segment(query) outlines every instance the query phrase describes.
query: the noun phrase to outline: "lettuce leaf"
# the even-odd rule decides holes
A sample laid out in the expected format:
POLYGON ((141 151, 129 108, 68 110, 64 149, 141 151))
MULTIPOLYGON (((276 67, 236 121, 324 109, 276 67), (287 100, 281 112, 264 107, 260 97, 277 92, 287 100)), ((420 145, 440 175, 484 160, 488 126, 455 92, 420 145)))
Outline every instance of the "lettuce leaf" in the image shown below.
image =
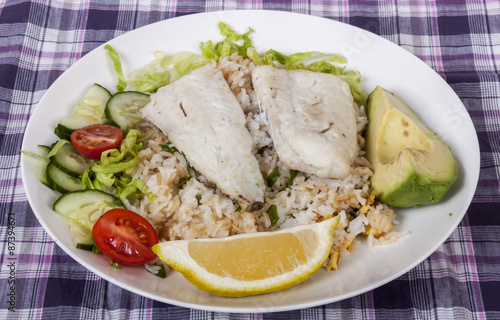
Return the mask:
POLYGON ((217 61, 223 57, 229 56, 236 52, 245 59, 250 58, 255 61, 261 62, 257 53, 253 47, 249 35, 254 32, 251 28, 245 33, 240 35, 222 22, 219 22, 220 35, 225 36, 225 39, 219 42, 214 45, 212 41, 202 42, 200 45, 200 49, 203 56, 208 59, 217 61))
POLYGON ((155 51, 156 58, 149 64, 133 72, 128 76, 129 80, 128 82, 131 87, 136 91, 147 93, 151 93, 155 92, 158 88, 165 85, 169 83, 170 79, 168 71, 163 69, 162 63, 166 58, 166 54, 160 51, 155 51))
POLYGON ((338 76, 349 84, 351 93, 352 93, 354 100, 358 105, 362 105, 366 106, 367 97, 365 92, 362 88, 360 84, 361 80, 361 74, 357 71, 349 71, 345 73, 338 76))
POLYGON ((169 68, 170 78, 170 82, 174 82, 181 77, 190 73, 194 70, 210 62, 210 60, 198 54, 194 54, 187 52, 181 52, 171 57, 168 57, 163 63, 165 68, 169 68))
POLYGON ((132 180, 125 178, 121 177, 118 182, 118 196, 122 201, 127 198, 130 199, 136 199, 145 194, 150 202, 151 204, 155 198, 151 192, 147 192, 148 188, 141 180, 137 179, 132 180))
POLYGON ((108 55, 112 61, 113 63, 114 70, 118 81, 116 88, 119 91, 124 91, 127 86, 127 82, 124 75, 122 67, 121 60, 118 53, 108 44, 104 47, 104 48, 108 50, 108 55))
POLYGON ((128 84, 136 91, 147 93, 154 93, 161 87, 173 82, 183 76, 190 73, 191 71, 208 63, 211 60, 206 58, 203 55, 186 52, 181 52, 173 56, 167 56, 163 51, 156 51, 155 54, 156 58, 149 64, 131 73, 128 77, 129 79, 128 84))
POLYGON ((117 191, 117 196, 122 200, 127 199, 136 199, 142 195, 146 195, 150 201, 154 201, 154 195, 147 191, 147 186, 142 183, 139 179, 131 180, 121 175, 124 174, 130 175, 136 167, 139 161, 139 152, 143 147, 142 143, 137 140, 144 135, 135 129, 131 129, 123 140, 120 149, 111 149, 102 153, 100 161, 98 161, 82 175, 82 179, 85 189, 94 189, 103 190, 104 186, 110 188, 115 187, 117 191))
MULTIPOLYGON (((180 52, 173 56, 167 56, 163 51, 156 51, 154 60, 147 65, 131 73, 128 77, 128 85, 136 91, 147 93, 154 93, 161 87, 171 83, 185 75, 213 60, 217 61, 221 58, 237 53, 245 59, 249 59, 257 63, 262 63, 276 67, 292 70, 300 69, 337 75, 349 84, 355 102, 360 105, 366 105, 366 94, 360 85, 361 75, 358 71, 345 71, 347 61, 339 54, 315 51, 294 53, 290 55, 286 55, 276 50, 270 49, 261 57, 253 46, 250 36, 254 31, 251 27, 246 33, 239 34, 224 23, 219 21, 220 32, 224 39, 214 44, 211 40, 200 43, 200 55, 187 52, 180 52)), ((118 54, 108 45, 105 47, 109 50, 109 54, 115 65, 115 70, 119 79, 121 66, 118 54)))
POLYGON ((47 155, 47 158, 49 158, 57 154, 60 149, 66 144, 70 143, 69 141, 65 139, 60 139, 53 147, 52 146, 50 151, 47 155))

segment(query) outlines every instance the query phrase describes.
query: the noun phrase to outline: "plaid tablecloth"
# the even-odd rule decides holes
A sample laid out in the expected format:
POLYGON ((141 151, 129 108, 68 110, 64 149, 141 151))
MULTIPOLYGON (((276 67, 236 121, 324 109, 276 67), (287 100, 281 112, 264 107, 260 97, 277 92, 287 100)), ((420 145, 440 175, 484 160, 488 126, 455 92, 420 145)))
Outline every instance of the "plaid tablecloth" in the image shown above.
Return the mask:
POLYGON ((500 5, 499 0, 393 1, 325 1, 321 0, 289 1, 217 1, 190 0, 186 1, 77 1, 63 0, 44 1, 9 0, 0 2, 0 242, 1 246, 0 285, 0 319, 118 319, 128 318, 189 319, 391 319, 500 319, 500 5), (403 47, 427 63, 445 79, 463 101, 475 125, 480 142, 481 158, 480 181, 473 201, 463 221, 447 241, 423 263, 394 281, 367 293, 339 302, 307 309, 279 313, 239 315, 192 310, 157 302, 126 291, 102 279, 78 264, 61 250, 41 227, 27 201, 20 174, 20 150, 24 132, 31 115, 44 93, 61 73, 95 47, 123 33, 157 21, 194 13, 230 9, 265 9, 297 12, 333 19, 369 30, 403 47))

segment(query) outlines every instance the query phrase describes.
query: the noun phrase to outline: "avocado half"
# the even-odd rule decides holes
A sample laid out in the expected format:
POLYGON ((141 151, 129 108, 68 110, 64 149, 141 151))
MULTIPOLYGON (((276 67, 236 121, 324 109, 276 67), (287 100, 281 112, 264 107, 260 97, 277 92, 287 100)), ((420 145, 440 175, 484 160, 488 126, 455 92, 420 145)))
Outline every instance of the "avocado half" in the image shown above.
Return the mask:
POLYGON ((371 188, 376 191, 376 197, 381 201, 389 205, 397 207, 412 207, 432 204, 440 200, 456 180, 458 172, 456 162, 449 147, 436 134, 423 124, 417 115, 399 99, 383 88, 377 87, 369 95, 367 103, 367 114, 369 123, 365 132, 365 144, 366 157, 372 165, 373 173, 371 180, 371 188))

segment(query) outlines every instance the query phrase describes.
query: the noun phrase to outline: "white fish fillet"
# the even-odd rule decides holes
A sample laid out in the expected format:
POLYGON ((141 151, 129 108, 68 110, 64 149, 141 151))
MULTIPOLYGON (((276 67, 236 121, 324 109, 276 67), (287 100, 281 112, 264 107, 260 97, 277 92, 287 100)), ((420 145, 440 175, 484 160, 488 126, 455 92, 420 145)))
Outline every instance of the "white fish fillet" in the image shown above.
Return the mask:
POLYGON ((230 89, 221 72, 209 64, 196 70, 173 83, 161 88, 151 96, 151 102, 142 109, 143 117, 151 122, 161 129, 178 149, 183 152, 191 165, 209 180, 214 183, 225 193, 234 199, 248 201, 249 203, 264 202, 265 198, 264 194, 265 186, 258 162, 252 152, 252 138, 245 124, 245 116, 239 103, 230 89))
POLYGON ((258 66, 253 70, 252 77, 254 89, 260 102, 261 109, 265 112, 269 123, 271 135, 278 155, 288 168, 316 175, 321 178, 345 178, 350 172, 350 167, 357 150, 357 132, 356 115, 353 98, 348 84, 335 75, 321 73, 304 70, 287 70, 279 69, 269 66, 258 66))

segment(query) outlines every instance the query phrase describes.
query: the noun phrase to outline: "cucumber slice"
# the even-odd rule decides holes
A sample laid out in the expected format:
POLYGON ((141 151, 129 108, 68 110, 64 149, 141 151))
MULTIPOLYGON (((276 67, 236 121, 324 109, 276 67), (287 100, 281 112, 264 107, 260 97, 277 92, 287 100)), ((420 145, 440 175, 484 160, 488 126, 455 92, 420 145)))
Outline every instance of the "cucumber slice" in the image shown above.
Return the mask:
POLYGON ((92 252, 94 249, 95 244, 89 244, 91 245, 82 243, 76 243, 76 248, 79 249, 92 252))
POLYGON ((61 120, 54 131, 56 135, 63 139, 70 140, 70 136, 73 131, 89 125, 108 123, 105 114, 105 108, 107 102, 111 96, 110 92, 99 84, 94 84, 86 93, 82 100, 76 105, 73 111, 73 114, 61 120))
POLYGON ((53 163, 49 162, 48 166, 47 164, 46 175, 47 181, 52 188, 57 191, 64 194, 64 193, 76 191, 83 189, 83 184, 81 179, 68 174, 60 169, 53 163))
POLYGON ((53 205, 53 209, 58 213, 73 221, 85 229, 91 231, 93 226, 99 217, 105 212, 113 208, 125 208, 122 202, 118 198, 111 194, 101 191, 93 189, 88 189, 86 190, 79 191, 63 194, 53 205))
POLYGON ((37 146, 38 154, 43 157, 47 157, 48 153, 49 153, 51 148, 48 146, 43 145, 39 145, 37 146))
POLYGON ((64 172, 75 177, 80 177, 87 169, 93 165, 95 161, 80 154, 74 147, 71 143, 68 143, 63 145, 55 155, 50 158, 51 162, 64 172))
POLYGON ((78 244, 79 245, 84 245, 90 247, 90 252, 92 249, 92 247, 95 243, 93 239, 92 232, 92 231, 87 229, 83 227, 74 220, 69 218, 68 217, 67 221, 71 236, 76 247, 79 248, 78 244))
POLYGON ((37 149, 38 149, 38 153, 29 152, 21 150, 21 152, 25 158, 28 162, 31 169, 36 178, 43 184, 50 188, 52 188, 48 181, 46 176, 46 172, 47 166, 50 162, 47 156, 50 150, 50 148, 46 146, 39 145, 37 149))
POLYGON ((47 165, 49 164, 49 160, 47 156, 50 150, 50 147, 43 145, 38 145, 37 147, 38 151, 38 155, 40 155, 40 159, 39 157, 34 158, 34 162, 33 169, 35 175, 40 182, 46 186, 50 187, 51 188, 50 184, 47 179, 46 173, 47 165))
POLYGON ((105 113, 111 124, 118 126, 124 132, 143 120, 140 111, 150 101, 149 95, 140 92, 130 91, 125 92, 118 92, 111 97, 106 104, 105 113))

